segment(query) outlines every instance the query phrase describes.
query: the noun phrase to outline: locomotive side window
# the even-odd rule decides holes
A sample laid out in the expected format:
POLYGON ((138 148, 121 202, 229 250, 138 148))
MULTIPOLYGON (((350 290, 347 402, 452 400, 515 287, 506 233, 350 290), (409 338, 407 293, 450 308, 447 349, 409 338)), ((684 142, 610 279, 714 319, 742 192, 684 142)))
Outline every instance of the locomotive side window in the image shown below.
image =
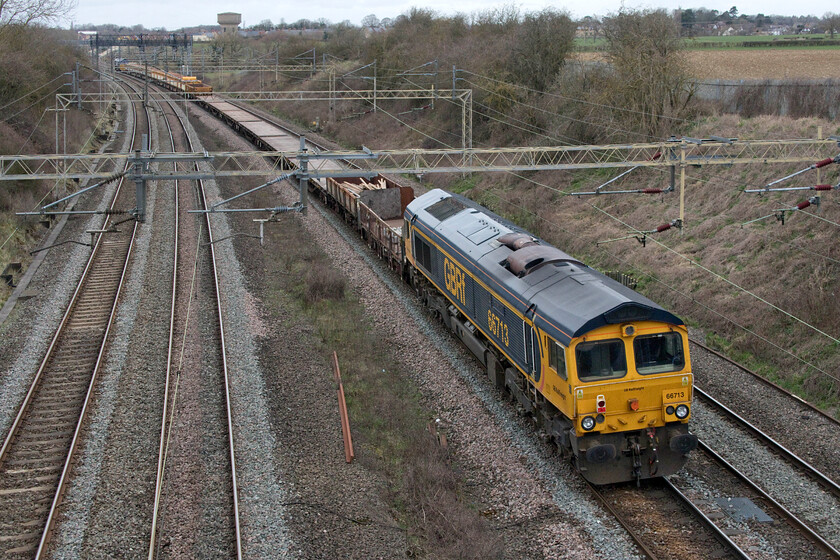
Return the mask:
POLYGON ((550 338, 548 338, 549 366, 555 370, 561 379, 567 380, 567 375, 565 355, 565 349, 550 338))
POLYGON ((431 246, 419 236, 415 235, 415 258, 424 269, 429 272, 432 272, 431 267, 431 246))
POLYGON ((685 359, 683 351, 682 337, 677 333, 672 332, 652 335, 638 336, 634 339, 633 347, 635 356, 636 369, 641 375, 679 371, 685 366, 685 359))
POLYGON ((575 351, 578 376, 581 381, 593 381, 623 377, 627 372, 627 366, 624 345, 621 340, 609 340, 578 344, 575 351))

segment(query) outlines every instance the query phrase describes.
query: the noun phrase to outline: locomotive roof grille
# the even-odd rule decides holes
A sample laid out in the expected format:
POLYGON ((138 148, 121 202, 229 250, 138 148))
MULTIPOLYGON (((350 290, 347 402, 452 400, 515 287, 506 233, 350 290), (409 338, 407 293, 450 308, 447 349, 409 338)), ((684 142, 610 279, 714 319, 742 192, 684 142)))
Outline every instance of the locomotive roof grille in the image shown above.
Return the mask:
POLYGON ((630 303, 628 304, 623 304, 604 314, 605 320, 611 324, 617 324, 636 321, 644 321, 650 319, 652 311, 649 307, 643 307, 637 304, 630 303))
POLYGON ((448 197, 424 209, 430 214, 441 222, 457 214, 467 206, 453 197, 448 197))

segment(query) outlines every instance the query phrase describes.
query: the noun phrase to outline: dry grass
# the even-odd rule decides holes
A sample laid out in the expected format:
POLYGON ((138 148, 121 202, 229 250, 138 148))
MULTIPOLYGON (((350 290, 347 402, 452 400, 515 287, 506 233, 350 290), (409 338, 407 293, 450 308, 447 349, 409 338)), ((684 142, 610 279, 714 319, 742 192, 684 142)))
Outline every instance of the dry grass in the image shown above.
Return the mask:
POLYGON ((312 305, 319 301, 330 300, 340 300, 345 296, 346 279, 324 260, 317 265, 309 268, 305 276, 305 281, 304 300, 308 305, 312 305))
POLYGON ((345 280, 313 242, 305 241, 306 234, 298 219, 291 219, 273 232, 272 245, 283 247, 276 258, 269 261, 266 277, 271 289, 301 295, 297 312, 305 315, 316 333, 310 340, 314 351, 328 356, 334 348, 341 348, 339 356, 346 395, 358 457, 367 467, 384 474, 391 483, 387 497, 393 508, 393 515, 407 531, 414 553, 428 558, 494 558, 503 548, 486 522, 464 497, 457 471, 447 450, 439 447, 425 429, 432 415, 421 403, 422 398, 408 375, 402 372, 397 359, 383 342, 387 336, 366 321, 364 308, 345 288, 345 280))

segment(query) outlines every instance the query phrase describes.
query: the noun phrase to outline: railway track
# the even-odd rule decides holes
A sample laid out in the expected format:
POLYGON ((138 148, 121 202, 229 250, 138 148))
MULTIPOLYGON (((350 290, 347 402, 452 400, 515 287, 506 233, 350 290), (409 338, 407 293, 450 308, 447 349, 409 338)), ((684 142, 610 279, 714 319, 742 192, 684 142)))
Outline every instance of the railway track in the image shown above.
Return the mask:
MULTIPOLYGON (((108 338, 129 264, 137 228, 133 218, 125 219, 116 209, 122 206, 131 207, 134 193, 122 188, 121 179, 111 204, 109 215, 99 233, 82 276, 0 451, 0 547, 7 557, 41 558, 45 552, 58 507, 61 503, 81 431, 108 343, 108 338)), ((138 144, 140 127, 136 128, 134 142, 138 144)))
POLYGON ((685 495, 665 478, 645 481, 638 489, 635 485, 620 485, 600 487, 589 484, 590 490, 627 531, 644 555, 650 560, 686 558, 735 558, 744 560, 750 558, 712 520, 685 495))
POLYGON ((701 441, 698 455, 692 457, 682 473, 670 477, 669 482, 686 495, 695 497, 697 508, 710 518, 740 546, 742 550, 757 547, 757 543, 766 542, 773 550, 775 557, 807 559, 840 558, 840 552, 786 507, 772 497, 746 475, 701 441), (702 486, 711 496, 698 492, 698 486, 702 486))
POLYGON ((740 416, 759 431, 772 435, 776 442, 812 465, 835 483, 840 485, 840 472, 837 468, 836 453, 840 445, 840 421, 783 388, 693 339, 695 386, 707 395, 714 395, 716 400, 727 405, 734 415, 740 416))
MULTIPOLYGON (((197 205, 204 209, 207 205, 203 182, 179 180, 175 186, 174 255, 167 367, 161 423, 154 502, 148 550, 148 559, 182 555, 201 555, 194 549, 198 540, 211 541, 217 549, 231 548, 225 556, 242 558, 242 546, 233 426, 230 379, 227 363, 224 315, 221 302, 211 217, 190 215, 186 212, 197 205), (188 423, 200 423, 202 431, 208 429, 208 422, 222 424, 216 427, 225 434, 228 481, 214 486, 210 482, 212 468, 204 464, 208 453, 208 443, 185 442, 182 433, 188 423), (209 488, 229 496, 225 514, 231 521, 229 525, 217 519, 195 522, 203 514, 197 510, 208 498, 201 494, 209 488), (213 292, 213 311, 192 308, 198 289, 213 292), (207 384, 212 385, 211 390, 222 389, 213 400, 214 410, 207 410, 209 404, 200 401, 199 394, 208 392, 207 384), (206 368, 206 358, 201 355, 202 347, 218 354, 218 363, 206 368), (215 343, 202 338, 199 321, 204 329, 211 329, 217 339, 215 343), (202 485, 190 477, 206 481, 202 485)), ((161 106, 174 151, 193 151, 187 127, 170 103, 161 106)))
POLYGON ((804 400, 790 391, 771 381, 713 349, 693 337, 689 337, 690 343, 715 356, 740 371, 746 374, 752 379, 764 386, 769 388, 778 393, 784 395, 803 409, 818 416, 824 421, 840 429, 840 420, 826 413, 812 404, 804 400))
MULTIPOLYGON (((695 388, 699 401, 730 424, 727 440, 740 441, 739 436, 753 439, 755 446, 773 458, 772 462, 764 461, 757 453, 735 454, 725 466, 750 486, 752 492, 761 494, 760 499, 774 509, 782 508, 790 523, 795 525, 818 546, 826 550, 830 557, 840 558, 837 548, 840 544, 840 530, 834 516, 829 512, 840 510, 840 486, 836 482, 736 413, 701 390, 695 388), (730 464, 737 462, 738 468, 730 464), (748 476, 758 482, 750 481, 748 476)), ((719 463, 725 460, 708 445, 704 444, 701 449, 719 463)), ((717 441, 715 446, 721 449, 721 453, 732 454, 731 448, 727 453, 722 450, 731 446, 717 441)))

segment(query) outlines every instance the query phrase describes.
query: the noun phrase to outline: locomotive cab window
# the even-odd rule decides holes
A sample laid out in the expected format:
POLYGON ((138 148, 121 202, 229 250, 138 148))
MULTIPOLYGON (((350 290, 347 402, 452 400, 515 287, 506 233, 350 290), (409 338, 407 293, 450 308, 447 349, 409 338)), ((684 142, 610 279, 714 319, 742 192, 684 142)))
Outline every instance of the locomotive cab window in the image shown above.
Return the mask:
POLYGON ((578 377, 581 381, 596 381, 619 378, 625 376, 627 372, 627 368, 624 344, 620 339, 603 341, 583 343, 578 344, 575 350, 575 354, 578 377))
POLYGON ((685 361, 682 338, 679 333, 671 332, 642 336, 638 336, 634 339, 633 346, 637 371, 642 375, 679 371, 685 366, 685 361))
POLYGON ((547 338, 548 351, 549 357, 549 366, 556 371, 560 378, 567 381, 567 375, 565 355, 565 349, 550 338, 547 338))

